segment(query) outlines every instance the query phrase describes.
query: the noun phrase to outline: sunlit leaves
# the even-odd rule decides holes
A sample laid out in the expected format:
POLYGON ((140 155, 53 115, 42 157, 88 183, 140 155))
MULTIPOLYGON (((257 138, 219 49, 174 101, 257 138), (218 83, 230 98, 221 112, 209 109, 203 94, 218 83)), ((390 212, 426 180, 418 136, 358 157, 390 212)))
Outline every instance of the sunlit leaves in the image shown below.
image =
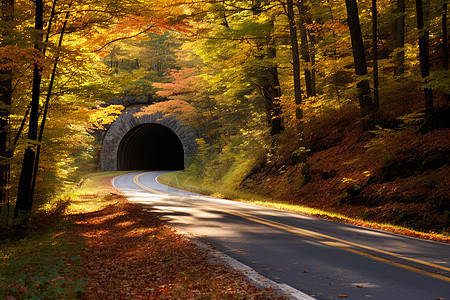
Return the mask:
POLYGON ((157 95, 171 99, 188 100, 193 97, 193 93, 198 90, 195 89, 195 84, 200 80, 196 78, 197 70, 194 68, 185 68, 178 70, 170 70, 168 75, 172 78, 172 82, 166 83, 154 83, 153 86, 160 89, 157 93, 157 95))
POLYGON ((122 105, 109 105, 104 107, 100 106, 95 109, 93 113, 89 115, 89 123, 91 124, 91 128, 95 130, 100 130, 105 129, 105 126, 110 124, 115 120, 117 119, 121 112, 124 108, 122 105))
POLYGON ((160 112, 167 116, 177 116, 181 120, 187 122, 192 119, 195 112, 194 107, 190 104, 184 101, 180 100, 171 100, 167 101, 156 103, 150 106, 145 107, 139 112, 134 115, 138 117, 145 115, 150 115, 155 113, 160 112))

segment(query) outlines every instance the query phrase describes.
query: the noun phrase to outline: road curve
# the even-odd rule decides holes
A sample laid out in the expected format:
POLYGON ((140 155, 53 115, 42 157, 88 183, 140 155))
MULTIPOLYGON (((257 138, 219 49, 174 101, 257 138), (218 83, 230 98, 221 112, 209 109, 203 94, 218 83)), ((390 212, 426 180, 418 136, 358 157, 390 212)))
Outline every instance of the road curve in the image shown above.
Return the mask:
POLYGON ((176 189, 159 183, 156 178, 165 172, 136 172, 116 177, 112 184, 131 201, 155 212, 171 225, 191 233, 202 241, 211 245, 222 252, 252 268, 275 282, 284 283, 318 299, 409 299, 450 299, 450 245, 426 240, 417 239, 371 229, 333 222, 309 216, 200 195, 176 189))

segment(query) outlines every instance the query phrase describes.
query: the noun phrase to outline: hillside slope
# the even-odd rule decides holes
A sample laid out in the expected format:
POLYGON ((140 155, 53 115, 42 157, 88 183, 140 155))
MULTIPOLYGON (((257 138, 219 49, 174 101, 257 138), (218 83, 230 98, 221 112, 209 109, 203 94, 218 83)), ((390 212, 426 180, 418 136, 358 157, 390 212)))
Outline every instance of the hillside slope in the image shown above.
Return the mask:
POLYGON ((260 161, 245 178, 240 187, 252 191, 265 191, 264 194, 291 204, 299 204, 339 212, 348 216, 376 222, 387 222, 408 227, 412 229, 450 234, 450 169, 448 164, 450 155, 450 137, 448 101, 442 96, 436 99, 436 121, 432 130, 425 130, 422 126, 421 114, 413 113, 423 109, 423 93, 411 84, 390 94, 380 106, 379 125, 375 131, 365 132, 361 130, 359 109, 352 105, 348 105, 339 112, 324 114, 305 124, 304 140, 307 153, 306 163, 301 162, 296 150, 299 146, 293 133, 287 133, 280 137, 278 148, 260 161))

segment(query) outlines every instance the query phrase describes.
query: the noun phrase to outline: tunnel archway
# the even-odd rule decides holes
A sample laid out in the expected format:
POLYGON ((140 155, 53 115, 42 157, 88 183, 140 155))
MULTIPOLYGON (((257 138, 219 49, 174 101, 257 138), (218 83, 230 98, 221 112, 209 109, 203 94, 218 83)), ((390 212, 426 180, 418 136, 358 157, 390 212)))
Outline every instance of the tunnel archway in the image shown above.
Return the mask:
MULTIPOLYGON (((142 164, 138 167, 136 162, 125 159, 134 152, 137 157, 141 157, 140 162, 146 160, 147 153, 152 154, 142 150, 146 148, 143 140, 164 140, 169 139, 174 141, 174 133, 181 145, 180 148, 177 142, 172 142, 178 145, 177 147, 172 147, 180 150, 176 154, 172 153, 177 157, 173 165, 169 164, 164 164, 162 169, 184 169, 190 157, 194 155, 198 146, 196 141, 197 135, 193 128, 184 124, 177 118, 173 116, 167 116, 160 112, 146 115, 136 116, 136 113, 140 112, 143 106, 125 109, 119 117, 112 123, 110 127, 105 133, 102 140, 102 146, 100 154, 100 166, 103 171, 113 171, 121 169, 151 169, 158 168, 147 163, 142 164), (159 136, 158 130, 167 133, 159 136), (180 163, 181 157, 183 157, 184 163, 180 163), (121 149, 119 154, 119 145, 121 149), (179 153, 183 150, 183 154, 179 153)), ((162 153, 171 152, 162 146, 168 142, 158 142, 159 145, 163 147, 162 153)), ((159 155, 154 152, 155 157, 159 155)))
POLYGON ((127 132, 120 142, 117 155, 117 166, 118 170, 180 170, 184 169, 184 152, 182 143, 176 134, 166 126, 154 123, 149 123, 136 126, 128 132, 127 132))

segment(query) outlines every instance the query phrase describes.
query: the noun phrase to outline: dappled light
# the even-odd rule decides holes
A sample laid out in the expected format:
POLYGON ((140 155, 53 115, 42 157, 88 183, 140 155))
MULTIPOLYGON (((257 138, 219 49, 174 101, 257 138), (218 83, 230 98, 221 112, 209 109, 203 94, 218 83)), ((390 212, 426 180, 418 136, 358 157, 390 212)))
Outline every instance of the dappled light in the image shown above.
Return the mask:
POLYGON ((72 214, 67 217, 76 224, 75 233, 83 235, 87 240, 87 245, 82 254, 84 276, 88 276, 90 280, 86 287, 85 297, 98 299, 111 297, 118 298, 150 298, 155 299, 177 297, 181 292, 182 298, 194 298, 198 293, 207 294, 214 294, 218 292, 229 295, 245 295, 249 293, 264 297, 265 293, 250 286, 242 279, 240 274, 226 270, 223 266, 216 264, 209 264, 207 254, 193 245, 188 240, 177 234, 160 220, 155 213, 155 208, 145 205, 163 199, 170 201, 175 200, 164 195, 156 195, 134 189, 129 189, 130 199, 148 200, 142 203, 146 208, 131 204, 118 194, 107 201, 111 204, 100 210, 87 213, 72 214), (214 279, 210 282, 202 282, 205 275, 214 279), (241 283, 230 289, 229 284, 237 281, 241 283), (195 291, 189 287, 193 284, 197 284, 195 291), (141 284, 144 277, 146 284, 141 284))
POLYGON ((344 295, 381 295, 386 284, 379 281, 399 280, 397 272, 398 268, 411 271, 417 276, 425 274, 429 277, 446 280, 446 275, 439 275, 448 271, 447 265, 438 254, 433 257, 429 256, 435 244, 424 241, 415 241, 379 231, 343 224, 337 224, 311 216, 306 216, 281 210, 274 210, 239 202, 198 195, 164 186, 155 179, 165 172, 147 172, 143 173, 133 173, 116 181, 119 189, 124 192, 130 201, 152 211, 162 220, 167 223, 211 243, 221 251, 248 264, 254 268, 284 282, 302 286, 302 282, 308 280, 307 288, 321 290, 324 283, 330 286, 338 285, 333 291, 339 291, 344 295), (392 271, 391 278, 380 279, 375 273, 383 274, 388 269, 392 271), (125 184, 125 178, 137 185, 135 189, 129 184, 125 184), (324 270, 340 275, 323 276, 324 270), (301 257, 300 261, 290 262, 291 257, 301 257), (277 267, 281 259, 283 267, 277 267), (429 267, 437 272, 429 272, 429 267), (362 280, 354 284, 356 278, 362 280), (424 266, 418 269, 417 265, 424 266))

